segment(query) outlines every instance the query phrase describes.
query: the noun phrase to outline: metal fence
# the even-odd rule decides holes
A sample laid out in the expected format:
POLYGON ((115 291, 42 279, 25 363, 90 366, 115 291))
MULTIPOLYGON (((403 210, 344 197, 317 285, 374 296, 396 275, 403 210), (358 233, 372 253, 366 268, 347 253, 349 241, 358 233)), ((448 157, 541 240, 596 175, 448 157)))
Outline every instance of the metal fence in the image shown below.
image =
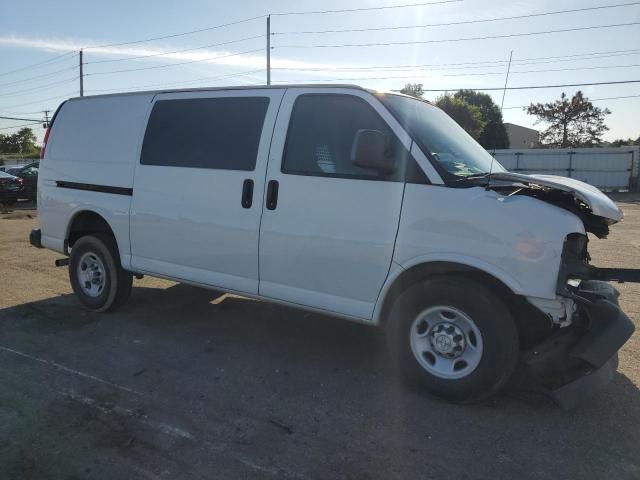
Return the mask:
POLYGON ((640 160, 640 147, 626 147, 613 148, 548 149, 509 149, 496 151, 496 159, 507 169, 514 172, 530 174, 531 173, 556 175, 575 178, 600 188, 610 190, 633 190, 638 188, 638 164, 640 160))

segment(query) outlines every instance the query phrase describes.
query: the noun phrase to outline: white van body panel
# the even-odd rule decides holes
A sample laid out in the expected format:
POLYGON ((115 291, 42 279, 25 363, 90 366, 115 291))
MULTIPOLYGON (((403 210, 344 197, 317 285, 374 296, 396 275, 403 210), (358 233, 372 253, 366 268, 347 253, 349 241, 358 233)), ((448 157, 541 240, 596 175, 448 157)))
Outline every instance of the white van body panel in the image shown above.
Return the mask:
POLYGON ((258 294, 258 244, 265 173, 274 124, 284 89, 221 90, 158 94, 153 101, 221 98, 268 97, 269 103, 259 143, 255 170, 248 171, 144 165, 137 161, 131 216, 132 267, 137 271, 152 274, 159 274, 179 280, 186 280, 215 287, 251 294, 258 294), (243 182, 248 179, 254 180, 253 207, 246 209, 241 206, 243 182))
POLYGON ((133 187, 133 175, 138 156, 138 149, 144 131, 148 109, 153 96, 148 94, 122 96, 77 98, 67 101, 62 106, 53 125, 42 166, 46 169, 47 177, 55 177, 55 180, 66 180, 82 183, 128 187, 133 187))
POLYGON ((101 214, 114 231, 124 267, 129 268, 130 247, 129 242, 129 210, 131 196, 61 188, 55 183, 60 181, 116 187, 129 188, 133 186, 133 174, 137 159, 139 143, 143 134, 147 112, 153 94, 133 94, 122 96, 78 98, 69 100, 61 106, 52 127, 44 158, 40 165, 38 183, 38 213, 43 234, 42 241, 44 246, 63 253, 65 247, 64 243, 72 218, 83 209, 101 214))
POLYGON ((273 139, 266 181, 275 180, 279 182, 279 196, 277 209, 263 211, 260 241, 260 295, 367 320, 371 319, 376 300, 389 271, 402 204, 404 183, 396 182, 288 174, 280 172, 285 147, 290 115, 295 102, 301 95, 314 94, 349 95, 361 98, 374 108, 393 130, 406 149, 410 151, 411 139, 395 120, 370 93, 351 89, 321 88, 297 88, 288 90, 282 102, 273 139))
POLYGON ((476 268, 490 274, 502 282, 517 294, 550 299, 555 298, 556 285, 563 243, 569 233, 585 233, 584 226, 579 218, 567 211, 531 197, 521 196, 504 196, 482 187, 462 188, 449 188, 436 186, 407 184, 402 214, 393 261, 406 270, 418 264, 439 261, 458 263, 476 268))

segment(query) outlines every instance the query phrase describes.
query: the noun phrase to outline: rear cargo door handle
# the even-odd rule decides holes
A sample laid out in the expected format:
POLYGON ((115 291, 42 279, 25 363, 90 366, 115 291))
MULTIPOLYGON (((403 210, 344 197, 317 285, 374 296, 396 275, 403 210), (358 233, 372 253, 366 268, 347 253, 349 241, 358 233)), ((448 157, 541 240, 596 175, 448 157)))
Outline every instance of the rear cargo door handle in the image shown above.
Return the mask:
POLYGON ((267 209, 272 210, 276 209, 278 198, 278 192, 279 186, 278 181, 274 180, 270 180, 268 184, 266 201, 266 205, 267 209))
POLYGON ((243 208, 247 209, 252 206, 253 192, 254 182, 250 179, 246 179, 243 183, 242 195, 241 202, 243 208))

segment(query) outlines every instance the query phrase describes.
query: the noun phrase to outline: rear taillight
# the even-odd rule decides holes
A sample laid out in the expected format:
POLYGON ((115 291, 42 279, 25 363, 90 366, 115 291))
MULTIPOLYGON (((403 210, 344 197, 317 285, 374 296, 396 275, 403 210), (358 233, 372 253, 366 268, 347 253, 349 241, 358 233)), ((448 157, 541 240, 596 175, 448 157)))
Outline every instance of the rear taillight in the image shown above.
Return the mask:
POLYGON ((42 160, 44 158, 46 147, 50 132, 51 128, 52 127, 48 127, 46 130, 44 137, 43 144, 43 145, 40 152, 40 159, 42 160))

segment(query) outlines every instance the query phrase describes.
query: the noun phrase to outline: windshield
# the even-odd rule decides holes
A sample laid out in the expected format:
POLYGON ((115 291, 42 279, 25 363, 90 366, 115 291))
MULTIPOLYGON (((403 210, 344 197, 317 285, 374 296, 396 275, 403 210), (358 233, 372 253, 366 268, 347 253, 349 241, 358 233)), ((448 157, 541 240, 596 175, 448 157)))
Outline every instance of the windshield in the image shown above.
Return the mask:
POLYGON ((387 106, 414 139, 423 149, 427 149, 432 156, 446 172, 457 177, 466 177, 485 174, 490 172, 505 172, 504 167, 494 160, 492 165, 492 156, 443 111, 427 102, 409 97, 391 94, 386 94, 379 97, 383 103, 387 106))

